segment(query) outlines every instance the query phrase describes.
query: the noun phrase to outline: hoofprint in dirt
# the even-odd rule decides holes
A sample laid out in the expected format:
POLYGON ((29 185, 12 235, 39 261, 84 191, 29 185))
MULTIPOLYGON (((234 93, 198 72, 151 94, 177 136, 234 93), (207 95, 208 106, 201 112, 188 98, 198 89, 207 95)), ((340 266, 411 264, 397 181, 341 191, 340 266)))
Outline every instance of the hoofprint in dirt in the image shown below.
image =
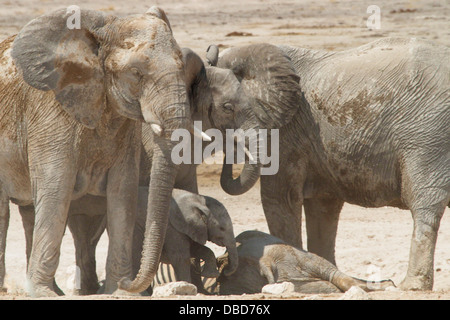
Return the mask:
MULTIPOLYGON (((331 50, 342 50, 355 47, 386 36, 413 37, 435 41, 450 47, 450 32, 449 27, 450 6, 446 0, 434 1, 419 0, 415 1, 375 1, 380 10, 380 29, 368 30, 366 23, 371 14, 366 11, 373 1, 342 1, 326 0, 308 1, 304 0, 272 1, 252 0, 248 1, 192 0, 185 1, 171 0, 155 0, 148 3, 137 0, 122 1, 114 0, 103 0, 89 1, 83 0, 75 3, 82 8, 100 10, 120 16, 143 12, 153 5, 159 5, 167 12, 177 42, 183 47, 189 47, 202 55, 211 43, 223 48, 261 42, 301 46, 307 48, 331 50)), ((336 258, 338 266, 343 272, 359 278, 391 278, 397 285, 406 274, 413 223, 410 212, 390 207, 371 209, 345 204, 340 216, 336 246, 336 258)), ((226 206, 232 218, 236 235, 245 230, 255 230, 268 231, 260 200, 258 184, 243 196, 229 196, 221 190, 219 183, 220 165, 201 165, 199 169, 199 193, 215 197, 226 206)), ((450 209, 447 208, 442 219, 436 246, 435 259, 434 292, 373 292, 368 295, 373 299, 450 299, 450 209)), ((10 227, 8 231, 6 259, 8 293, 0 295, 0 299, 25 299, 26 278, 25 237, 19 214, 15 205, 11 205, 10 227)), ((74 4, 72 0, 53 1, 49 0, 0 0, 0 41, 17 32, 34 17, 53 10, 74 4)), ((76 270, 73 243, 70 232, 66 230, 62 246, 60 262, 55 280, 68 295, 59 299, 86 299, 70 295, 76 270)), ((303 294, 284 296, 257 295, 219 297, 222 299, 301 299, 305 298, 338 299, 342 294, 312 296, 303 294)), ((104 271, 108 241, 105 233, 97 246, 97 268, 100 279, 104 278, 104 271)), ((94 295, 87 299, 149 299, 94 295)), ((215 299, 219 298, 198 295, 182 299, 215 299)), ((224 249, 210 245, 217 255, 224 249)), ((303 222, 302 237, 306 238, 303 222)))

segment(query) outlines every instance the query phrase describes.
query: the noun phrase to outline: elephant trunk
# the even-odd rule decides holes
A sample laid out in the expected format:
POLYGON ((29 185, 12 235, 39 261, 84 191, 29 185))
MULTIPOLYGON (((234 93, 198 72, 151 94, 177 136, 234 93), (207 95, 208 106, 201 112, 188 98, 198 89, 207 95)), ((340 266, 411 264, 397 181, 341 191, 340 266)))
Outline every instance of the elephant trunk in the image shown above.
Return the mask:
POLYGON ((169 206, 177 170, 170 157, 171 149, 171 143, 164 139, 155 137, 155 149, 150 178, 147 213, 144 239, 141 262, 138 273, 133 281, 125 278, 119 282, 119 288, 131 292, 141 292, 145 290, 150 286, 157 271, 164 242, 168 222, 169 210, 169 206))
POLYGON ((251 189, 260 177, 260 172, 261 164, 253 164, 245 163, 242 171, 238 178, 233 179, 232 168, 232 164, 224 163, 222 169, 220 181, 221 186, 225 192, 231 195, 240 195, 246 192, 251 189))
MULTIPOLYGON (((155 84, 150 85, 145 88, 140 102, 142 115, 146 123, 150 124, 153 131, 158 137, 163 137, 170 139, 172 132, 178 129, 188 129, 192 127, 189 101, 187 96, 184 70, 177 70, 175 71, 168 71, 155 80, 155 84), (158 89, 159 87, 165 90, 158 89), (158 87, 156 90, 154 86, 158 87)), ((167 70, 171 70, 169 66, 167 70)))
MULTIPOLYGON (((220 178, 220 183, 223 190, 231 195, 240 195, 250 190, 259 179, 261 172, 261 160, 264 156, 261 146, 264 142, 263 137, 258 134, 259 127, 253 120, 252 122, 253 116, 250 114, 239 114, 238 118, 247 120, 241 124, 238 123, 238 127, 242 130, 243 133, 238 140, 236 135, 235 138, 235 146, 237 140, 245 141, 244 149, 249 161, 245 163, 240 175, 235 179, 233 179, 233 167, 231 163, 227 163, 227 156, 225 157, 220 178), (251 154, 249 150, 255 150, 255 144, 258 148, 256 154, 253 151, 251 154)), ((230 146, 227 141, 225 148, 226 153, 234 151, 234 147, 231 151, 230 146)))
POLYGON ((228 255, 228 261, 227 265, 224 269, 223 271, 225 276, 230 276, 237 270, 238 266, 239 258, 235 240, 233 239, 234 243, 228 244, 226 246, 227 251, 228 255))

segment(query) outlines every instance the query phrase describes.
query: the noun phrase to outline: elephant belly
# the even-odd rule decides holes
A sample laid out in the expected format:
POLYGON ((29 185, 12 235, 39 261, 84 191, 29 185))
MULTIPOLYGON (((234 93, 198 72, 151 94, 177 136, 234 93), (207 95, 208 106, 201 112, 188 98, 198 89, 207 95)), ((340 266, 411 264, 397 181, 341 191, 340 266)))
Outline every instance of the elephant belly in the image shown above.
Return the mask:
POLYGON ((74 190, 72 198, 77 199, 82 196, 86 194, 90 194, 96 196, 106 196, 106 189, 107 173, 109 168, 104 167, 100 165, 95 165, 88 169, 80 170, 77 174, 74 190))
POLYGON ((394 162, 389 160, 387 156, 378 156, 374 154, 369 154, 366 158, 362 157, 357 159, 351 160, 347 157, 343 159, 336 159, 336 156, 329 158, 329 172, 328 177, 332 177, 330 181, 321 184, 331 189, 327 192, 336 195, 345 202, 367 207, 377 207, 386 206, 405 207, 401 200, 401 184, 399 171, 394 162))
POLYGON ((384 181, 378 177, 363 174, 359 175, 355 175, 351 181, 347 182, 340 181, 338 185, 339 193, 341 194, 341 198, 346 202, 366 207, 374 207, 391 206, 405 208, 405 206, 401 200, 401 196, 398 184, 392 180, 386 180, 384 181))

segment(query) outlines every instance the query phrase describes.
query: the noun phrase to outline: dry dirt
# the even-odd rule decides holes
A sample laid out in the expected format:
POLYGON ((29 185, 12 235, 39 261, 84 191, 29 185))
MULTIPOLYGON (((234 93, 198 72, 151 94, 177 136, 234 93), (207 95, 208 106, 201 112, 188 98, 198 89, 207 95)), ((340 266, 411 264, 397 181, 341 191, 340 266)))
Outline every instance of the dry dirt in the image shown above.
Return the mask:
MULTIPOLYGON (((289 1, 197 0, 182 1, 176 0, 147 2, 136 0, 55 1, 49 0, 0 0, 0 41, 17 32, 32 18, 52 10, 76 4, 83 8, 103 10, 120 16, 144 12, 152 5, 158 5, 167 11, 177 42, 184 47, 189 47, 202 54, 211 43, 225 47, 263 42, 294 45, 317 49, 340 50, 354 47, 385 36, 397 36, 414 37, 432 40, 450 46, 450 5, 448 1, 400 1, 348 1, 318 0, 314 1, 296 0, 289 1), (368 5, 377 4, 381 10, 381 29, 370 31, 366 26, 366 21, 370 14, 366 12, 368 5)), ((342 271, 359 278, 367 278, 372 270, 378 270, 382 278, 389 278, 398 284, 406 274, 410 241, 413 225, 410 212, 388 207, 369 209, 346 204, 342 210, 337 239, 336 252, 338 266, 342 271)), ((258 185, 244 195, 235 197, 229 196, 221 190, 218 179, 219 167, 202 165, 200 169, 200 192, 222 201, 228 209, 233 221, 236 235, 245 230, 255 229, 268 231, 261 205, 258 185)), ((379 292, 369 294, 372 299, 450 299, 450 217, 448 208, 441 222, 435 256, 435 283, 433 292, 379 292)), ((20 217, 15 206, 11 205, 10 227, 8 233, 6 258, 8 294, 3 294, 0 299, 25 299, 25 242, 20 217)), ((70 232, 66 231, 62 246, 60 263, 56 277, 57 282, 67 295, 61 299, 78 299, 70 294, 70 281, 74 268, 74 249, 70 232)), ((101 279, 104 275, 104 268, 107 249, 107 236, 103 235, 97 250, 98 272, 101 279)), ((227 296, 231 299, 305 298, 310 296, 303 294, 286 297, 261 295, 227 296)), ((342 294, 320 295, 322 299, 338 299, 342 294)), ((95 295, 88 299, 119 299, 116 297, 95 295)), ((189 299, 212 299, 204 296, 196 296, 189 299)), ((220 248, 212 246, 217 253, 221 253, 220 248)))

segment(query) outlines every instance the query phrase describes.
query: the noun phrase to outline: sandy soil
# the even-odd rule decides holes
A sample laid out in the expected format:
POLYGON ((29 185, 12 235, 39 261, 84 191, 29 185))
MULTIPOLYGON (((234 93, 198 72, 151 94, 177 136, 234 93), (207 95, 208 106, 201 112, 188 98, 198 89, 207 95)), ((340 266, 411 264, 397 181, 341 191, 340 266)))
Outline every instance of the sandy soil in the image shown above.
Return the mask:
MULTIPOLYGON (((287 44, 319 49, 338 50, 354 47, 385 36, 400 36, 424 38, 450 46, 450 5, 446 0, 436 1, 380 1, 348 1, 318 0, 314 1, 296 0, 287 1, 198 0, 180 1, 174 0, 149 2, 147 6, 138 0, 55 1, 49 0, 0 0, 0 41, 10 35, 18 32, 30 19, 54 9, 76 4, 84 8, 103 10, 119 16, 146 11, 150 5, 156 4, 165 9, 171 22, 175 37, 181 46, 189 47, 202 54, 211 43, 226 47, 251 43, 266 42, 276 44, 287 44), (367 6, 375 3, 381 8, 381 30, 367 30, 366 21, 370 14, 366 13, 367 6), (226 36, 231 33, 243 33, 247 36, 226 36)), ((366 278, 375 270, 384 278, 390 278, 396 283, 400 282, 406 274, 410 241, 413 225, 410 212, 389 207, 370 209, 346 204, 342 210, 337 239, 336 252, 338 267, 343 271, 355 277, 366 278)), ((233 221, 236 235, 248 229, 268 230, 261 205, 258 185, 245 195, 234 197, 225 194, 220 188, 218 180, 219 166, 201 165, 200 170, 200 192, 222 201, 228 209, 233 221)), ((369 294, 372 299, 450 299, 450 217, 448 208, 442 219, 435 254, 435 283, 433 292, 379 292, 369 294)), ((15 206, 11 205, 10 227, 8 233, 6 258, 8 294, 3 294, 0 299, 24 299, 25 281, 25 242, 20 217, 15 206)), ((78 299, 70 295, 74 271, 74 249, 70 232, 66 231, 62 246, 60 263, 56 277, 57 282, 67 295, 64 299, 78 299)), ((108 238, 104 234, 97 249, 98 275, 103 278, 108 238)), ((308 298, 308 295, 300 294, 287 297, 261 295, 231 296, 230 299, 308 298)), ((338 299, 341 294, 319 295, 324 299, 338 299)), ((88 299, 118 299, 110 296, 93 296, 88 299)), ((196 296, 189 299, 211 299, 204 296, 196 296)), ((221 248, 211 246, 217 253, 221 253, 221 248)))

